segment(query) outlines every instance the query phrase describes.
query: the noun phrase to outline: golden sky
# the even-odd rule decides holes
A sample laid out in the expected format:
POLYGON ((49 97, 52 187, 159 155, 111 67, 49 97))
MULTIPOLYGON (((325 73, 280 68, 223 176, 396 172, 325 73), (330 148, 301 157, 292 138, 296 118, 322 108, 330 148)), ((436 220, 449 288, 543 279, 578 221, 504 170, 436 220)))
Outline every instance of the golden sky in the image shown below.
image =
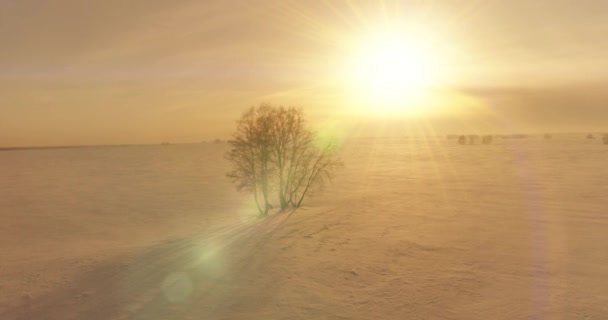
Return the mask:
MULTIPOLYGON (((516 1, 481 0, 477 1, 375 1, 321 0, 299 1, 260 0, 114 0, 94 1, 72 0, 0 0, 0 146, 40 145, 187 142, 228 136, 236 118, 246 107, 263 102, 302 105, 314 118, 331 119, 348 115, 352 103, 341 72, 353 49, 370 31, 388 25, 417 32, 433 45, 447 71, 441 89, 461 98, 442 103, 472 104, 471 109, 457 116, 460 122, 468 115, 485 129, 544 130, 600 130, 608 116, 607 94, 604 85, 608 83, 608 1, 562 1, 558 0, 516 1)), ((458 130, 447 105, 434 115, 439 131, 458 130)))

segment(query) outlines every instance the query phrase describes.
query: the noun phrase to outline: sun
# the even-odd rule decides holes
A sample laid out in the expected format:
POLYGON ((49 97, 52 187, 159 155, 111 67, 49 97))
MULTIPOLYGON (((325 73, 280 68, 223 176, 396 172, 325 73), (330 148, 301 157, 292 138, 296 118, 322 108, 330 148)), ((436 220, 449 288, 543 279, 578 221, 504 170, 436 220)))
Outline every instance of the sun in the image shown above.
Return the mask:
POLYGON ((440 82, 440 62, 433 47, 421 37, 403 35, 392 32, 383 32, 366 38, 357 45, 353 51, 353 55, 348 64, 349 81, 354 90, 354 94, 368 104, 372 104, 375 112, 391 113, 412 111, 419 108, 424 97, 429 89, 440 82))

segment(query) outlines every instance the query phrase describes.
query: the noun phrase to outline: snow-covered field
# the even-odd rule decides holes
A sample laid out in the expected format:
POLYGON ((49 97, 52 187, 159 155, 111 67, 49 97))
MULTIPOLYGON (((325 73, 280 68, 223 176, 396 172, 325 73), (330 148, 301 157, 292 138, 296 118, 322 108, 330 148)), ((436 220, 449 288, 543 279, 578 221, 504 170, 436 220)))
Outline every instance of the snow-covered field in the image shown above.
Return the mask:
POLYGON ((536 137, 495 141, 493 145, 462 146, 443 137, 423 139, 391 138, 352 139, 344 142, 342 154, 345 165, 330 188, 295 212, 273 215, 261 221, 253 219, 250 196, 237 193, 224 175, 228 166, 223 156, 228 146, 217 144, 5 151, 0 153, 0 319, 510 319, 607 319, 608 308, 608 146, 582 137, 555 137, 549 141, 536 137))

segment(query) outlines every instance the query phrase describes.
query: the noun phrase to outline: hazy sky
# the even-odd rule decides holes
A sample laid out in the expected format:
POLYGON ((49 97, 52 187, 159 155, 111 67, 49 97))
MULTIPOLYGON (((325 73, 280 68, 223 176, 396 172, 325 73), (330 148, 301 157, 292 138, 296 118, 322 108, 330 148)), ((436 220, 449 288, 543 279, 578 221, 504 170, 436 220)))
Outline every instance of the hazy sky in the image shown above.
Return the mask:
POLYGON ((435 115, 438 131, 456 129, 454 118, 480 126, 479 130, 507 129, 572 130, 608 130, 608 5, 608 1, 569 1, 549 0, 527 1, 373 1, 183 0, 0 0, 0 146, 117 143, 156 143, 162 141, 193 141, 228 136, 236 118, 248 106, 264 102, 302 105, 313 117, 330 121, 348 114, 349 104, 338 74, 344 60, 361 34, 389 21, 419 29, 436 43, 450 71, 449 90, 480 102, 480 112, 435 115))

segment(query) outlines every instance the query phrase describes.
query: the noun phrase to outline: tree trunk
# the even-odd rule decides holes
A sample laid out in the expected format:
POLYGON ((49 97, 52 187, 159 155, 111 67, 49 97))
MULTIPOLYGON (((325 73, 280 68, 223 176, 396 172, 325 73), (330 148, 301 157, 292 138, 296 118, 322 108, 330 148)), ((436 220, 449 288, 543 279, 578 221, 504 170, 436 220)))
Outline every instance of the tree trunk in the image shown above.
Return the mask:
POLYGON ((267 216, 268 214, 269 209, 270 205, 268 199, 268 174, 267 163, 264 163, 263 167, 262 180, 262 192, 264 200, 264 209, 263 216, 267 216))

